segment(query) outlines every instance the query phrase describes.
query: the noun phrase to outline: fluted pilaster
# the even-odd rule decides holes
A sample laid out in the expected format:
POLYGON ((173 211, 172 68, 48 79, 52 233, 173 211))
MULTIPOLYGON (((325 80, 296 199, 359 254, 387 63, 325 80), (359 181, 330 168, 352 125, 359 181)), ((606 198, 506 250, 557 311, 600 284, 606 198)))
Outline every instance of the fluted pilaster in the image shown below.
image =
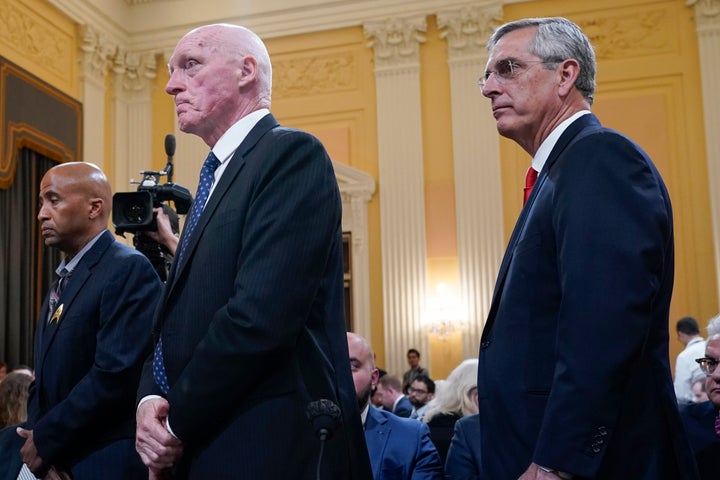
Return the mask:
POLYGON ((488 55, 485 45, 493 30, 502 21, 502 3, 486 6, 470 6, 437 12, 438 25, 442 30, 441 36, 448 41, 452 117, 457 226, 457 233, 461 297, 466 309, 466 328, 463 334, 463 356, 467 358, 477 355, 481 333, 489 309, 498 268, 503 252, 503 227, 498 135, 487 100, 481 95, 476 81, 484 70, 488 55))
POLYGON ((389 372, 398 373, 404 370, 406 349, 413 346, 427 352, 427 337, 424 333, 421 324, 426 288, 426 246, 420 80, 419 47, 426 29, 425 16, 403 18, 399 17, 364 24, 365 35, 370 38, 369 46, 374 49, 377 102, 377 110, 382 259, 386 366, 389 372))
POLYGON ((720 91, 716 88, 720 81, 720 0, 688 0, 687 5, 694 6, 697 29, 702 85, 702 93, 704 109, 704 119, 707 156, 711 213, 712 217, 715 258, 715 268, 717 277, 718 293, 720 297, 720 136, 717 129, 720 124, 720 91))

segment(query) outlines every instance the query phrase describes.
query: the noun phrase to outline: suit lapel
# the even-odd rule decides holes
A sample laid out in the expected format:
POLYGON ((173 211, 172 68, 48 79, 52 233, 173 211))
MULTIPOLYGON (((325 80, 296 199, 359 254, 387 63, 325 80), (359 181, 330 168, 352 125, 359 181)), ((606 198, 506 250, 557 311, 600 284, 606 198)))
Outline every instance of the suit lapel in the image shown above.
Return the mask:
POLYGON ((50 323, 47 322, 48 309, 47 301, 41 312, 40 321, 44 324, 40 325, 41 333, 40 353, 37 357, 39 360, 40 364, 35 366, 36 370, 41 370, 42 364, 55 338, 61 323, 70 310, 75 299, 91 275, 91 269, 100 259, 105 251, 114 241, 114 237, 109 231, 105 231, 89 251, 85 253, 73 271, 59 300, 59 305, 58 310, 62 305, 62 312, 57 321, 50 323))
POLYGON ((265 134, 279 124, 272 114, 268 114, 261 119, 251 130, 235 151, 210 197, 204 209, 196 227, 184 253, 184 262, 179 265, 173 264, 168 279, 169 290, 164 297, 163 303, 168 298, 176 283, 175 279, 180 277, 186 269, 203 231, 212 218, 218 206, 243 167, 246 161, 245 157, 265 134))
POLYGON ((527 202, 521 211, 511 236, 500 267, 486 324, 483 330, 483 339, 489 333, 496 314, 503 287, 516 245, 524 228, 529 215, 532 210, 535 200, 547 178, 547 172, 552 169, 557 160, 572 142, 585 129, 589 127, 600 126, 600 122, 594 114, 586 114, 577 119, 567 127, 556 143, 539 175, 535 185, 527 202))
POLYGON ((390 434, 391 429, 387 424, 387 419, 372 406, 369 406, 365 429, 366 442, 371 463, 372 471, 375 478, 381 478, 381 471, 383 454, 390 434))

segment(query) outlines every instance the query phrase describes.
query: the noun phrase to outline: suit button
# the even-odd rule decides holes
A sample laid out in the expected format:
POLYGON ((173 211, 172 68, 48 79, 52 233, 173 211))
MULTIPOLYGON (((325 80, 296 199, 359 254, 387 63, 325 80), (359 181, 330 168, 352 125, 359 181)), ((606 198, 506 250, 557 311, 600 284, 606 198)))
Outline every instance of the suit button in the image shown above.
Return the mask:
POLYGON ((481 343, 481 349, 485 349, 489 347, 490 343, 490 340, 483 340, 481 343))

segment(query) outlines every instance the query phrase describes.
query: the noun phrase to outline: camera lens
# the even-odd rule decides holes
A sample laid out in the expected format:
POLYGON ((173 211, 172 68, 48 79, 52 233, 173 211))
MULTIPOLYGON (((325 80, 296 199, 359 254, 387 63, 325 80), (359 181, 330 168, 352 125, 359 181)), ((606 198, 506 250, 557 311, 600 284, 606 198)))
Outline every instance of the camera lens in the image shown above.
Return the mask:
POLYGON ((143 224, 148 216, 148 212, 146 204, 138 202, 133 202, 127 204, 123 210, 124 216, 128 223, 135 224, 143 224))

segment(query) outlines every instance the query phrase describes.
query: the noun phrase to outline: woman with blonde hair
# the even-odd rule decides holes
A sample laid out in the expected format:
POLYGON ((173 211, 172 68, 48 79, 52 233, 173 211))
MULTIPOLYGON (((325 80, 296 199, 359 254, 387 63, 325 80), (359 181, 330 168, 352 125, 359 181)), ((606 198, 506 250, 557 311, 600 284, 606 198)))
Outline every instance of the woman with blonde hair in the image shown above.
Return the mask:
POLYGON ((477 401, 477 384, 478 358, 466 360, 459 364, 444 381, 436 384, 436 392, 434 398, 428 403, 423 420, 429 426, 431 439, 435 445, 444 464, 453 433, 455 422, 464 416, 471 415, 478 412, 477 401))

